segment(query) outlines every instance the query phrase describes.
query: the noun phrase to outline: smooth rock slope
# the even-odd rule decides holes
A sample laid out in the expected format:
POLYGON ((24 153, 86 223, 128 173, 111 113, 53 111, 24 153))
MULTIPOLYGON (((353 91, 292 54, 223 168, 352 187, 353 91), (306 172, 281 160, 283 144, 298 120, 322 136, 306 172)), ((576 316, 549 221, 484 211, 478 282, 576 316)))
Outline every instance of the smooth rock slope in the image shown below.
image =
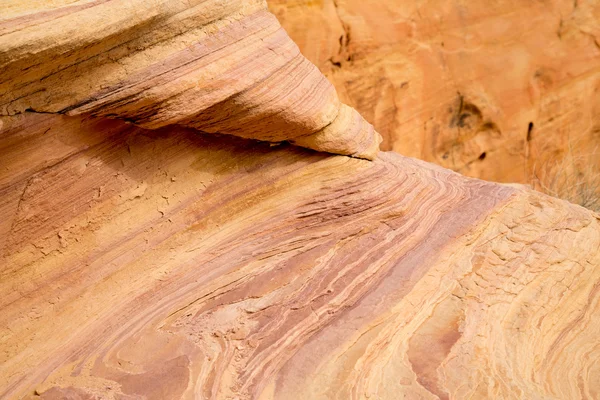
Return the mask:
POLYGON ((299 88, 318 88, 326 80, 299 57, 305 67, 272 74, 245 91, 236 86, 251 73, 263 74, 268 64, 245 70, 245 64, 270 52, 268 46, 235 45, 217 56, 215 48, 187 63, 178 58, 219 40, 243 37, 256 26, 245 16, 273 21, 261 2, 113 2, 9 3, 0 41, 7 51, 2 95, 5 115, 0 120, 0 398, 12 399, 476 399, 592 399, 600 397, 600 216, 580 207, 529 190, 467 178, 443 168, 394 153, 380 153, 373 161, 254 140, 286 137, 308 147, 348 154, 377 143, 376 134, 356 112, 322 97, 334 89, 305 90, 321 106, 292 101, 299 88), (106 64, 88 61, 112 46, 134 59, 106 64), (314 133, 307 133, 326 109, 334 109, 335 118, 314 133), (201 111, 201 98, 227 91, 233 95, 201 111), (68 35, 59 21, 83 21, 93 19, 68 35), (210 120, 220 127, 209 135, 193 129, 210 120), (65 104, 87 102, 80 111, 65 111, 65 104), (214 24, 198 25, 198 19, 216 15, 214 24), (228 75, 230 66, 245 71, 234 79, 228 75), (168 64, 175 58, 177 73, 168 64))

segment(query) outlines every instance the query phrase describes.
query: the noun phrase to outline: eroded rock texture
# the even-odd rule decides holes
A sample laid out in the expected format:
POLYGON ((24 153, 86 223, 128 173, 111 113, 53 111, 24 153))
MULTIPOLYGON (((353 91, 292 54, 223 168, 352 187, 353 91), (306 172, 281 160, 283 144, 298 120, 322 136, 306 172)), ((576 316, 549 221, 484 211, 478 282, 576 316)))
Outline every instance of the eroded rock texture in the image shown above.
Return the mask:
POLYGON ((200 136, 195 131, 174 127, 148 131, 121 122, 91 118, 28 114, 3 119, 0 227, 2 241, 0 327, 2 398, 16 398, 36 391, 43 398, 183 398, 243 399, 372 398, 503 398, 588 399, 600 396, 600 217, 584 209, 529 191, 465 178, 450 171, 392 153, 384 153, 374 162, 234 139, 200 136))
POLYGON ((502 182, 529 182, 544 169, 547 163, 554 163, 570 152, 584 157, 584 163, 596 163, 596 171, 600 171, 600 2, 596 0, 502 1, 474 0, 469 1, 331 0, 269 0, 270 7, 305 55, 321 69, 335 85, 342 100, 357 109, 385 137, 381 148, 433 162, 471 176, 502 182))
POLYGON ((37 9, 28 2, 19 2, 7 11, 0 23, 0 113, 14 115, 28 110, 75 115, 86 113, 103 117, 118 118, 152 129, 174 124, 192 127, 205 132, 227 134, 274 142, 289 140, 313 149, 371 159, 377 154, 381 137, 354 109, 340 103, 334 88, 312 63, 304 58, 273 15, 268 12, 264 1, 180 0, 120 0, 116 1, 84 1, 46 2, 45 8, 37 9))
POLYGON ((304 146, 358 156, 372 156, 377 134, 354 110, 335 101, 335 92, 318 71, 302 58, 261 2, 128 2, 116 1, 9 4, 2 26, 2 112, 0 126, 0 398, 85 399, 445 399, 454 398, 587 399, 600 397, 600 216, 584 209, 525 189, 466 178, 449 170, 389 152, 372 161, 236 137, 276 141, 285 138, 304 146), (67 31, 62 19, 79 24, 67 31), (230 135, 209 135, 194 129, 230 135))

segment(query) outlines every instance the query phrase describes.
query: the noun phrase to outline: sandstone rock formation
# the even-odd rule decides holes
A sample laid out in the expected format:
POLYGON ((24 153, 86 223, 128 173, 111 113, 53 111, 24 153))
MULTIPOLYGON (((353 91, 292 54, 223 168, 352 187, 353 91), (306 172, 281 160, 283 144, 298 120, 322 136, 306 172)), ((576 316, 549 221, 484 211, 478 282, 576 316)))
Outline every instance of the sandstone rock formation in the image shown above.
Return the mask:
MULTIPOLYGON (((152 129, 175 124, 192 127, 207 132, 227 134, 275 142, 290 140, 313 149, 372 159, 378 151, 381 136, 352 109, 340 104, 335 90, 323 75, 303 56, 262 1, 182 0, 121 0, 109 1, 47 2, 47 9, 26 12, 17 6, 14 11, 9 7, 4 21, 0 21, 0 113, 14 115, 28 110, 76 115, 83 113, 121 119, 152 129)), ((29 2, 17 2, 27 8, 29 2)))
POLYGON ((477 0, 464 1, 334 0, 268 0, 271 8, 306 57, 319 67, 335 85, 342 100, 357 109, 384 137, 382 148, 436 163, 467 175, 495 181, 528 183, 548 162, 553 163, 570 151, 586 155, 584 163, 595 163, 596 171, 600 172, 600 4, 597 0, 501 1, 477 0))
POLYGON ((322 95, 335 92, 309 66, 294 71, 308 73, 302 80, 294 73, 274 73, 265 78, 269 84, 237 91, 210 109, 198 107, 203 95, 229 90, 240 82, 227 76, 230 64, 248 73, 263 74, 269 63, 245 70, 236 48, 248 56, 247 63, 269 52, 268 46, 231 46, 228 62, 218 63, 223 54, 180 66, 186 70, 168 74, 172 45, 183 53, 193 52, 195 40, 204 45, 229 37, 233 25, 241 37, 256 27, 246 16, 246 5, 271 22, 258 2, 60 2, 51 10, 30 4, 11 6, 2 33, 24 30, 21 45, 0 38, 12 59, 2 59, 11 78, 3 77, 2 92, 6 115, 0 117, 0 399, 468 399, 468 398, 592 399, 600 396, 600 216, 575 205, 522 188, 474 180, 434 165, 385 151, 373 161, 307 150, 286 143, 276 145, 235 136, 273 140, 278 134, 301 145, 347 154, 377 142, 375 133, 352 109, 330 103, 322 95), (305 110, 310 105, 282 99, 301 87, 321 88, 316 100, 325 109, 337 107, 336 118, 314 134, 302 130, 326 114, 305 110), (88 41, 71 40, 56 24, 30 28, 63 18, 103 17, 80 26, 76 34, 88 41), (84 61, 112 45, 122 53, 133 52, 116 65, 84 61), (195 129, 213 117, 230 135, 203 134, 195 129), (205 31, 196 31, 196 18, 228 14, 205 31), (143 32, 146 39, 120 47, 117 43, 143 32), (90 101, 83 106, 65 111, 66 103, 90 101), (183 107, 172 107, 165 90, 183 107), (87 9, 102 6, 102 13, 94 14, 87 9), (210 79, 221 82, 209 91, 210 79), (60 81, 61 68, 71 69, 60 81), (159 50, 147 44, 157 39, 159 50))
POLYGON ((72 398, 252 398, 256 399, 357 398, 467 398, 590 399, 600 396, 600 218, 585 209, 530 191, 464 178, 450 171, 392 153, 384 153, 374 162, 228 138, 214 138, 175 126, 150 132, 121 122, 91 118, 28 114, 2 119, 0 186, 2 201, 0 228, 2 238, 0 328, 1 398, 18 398, 35 390, 43 399, 72 398))

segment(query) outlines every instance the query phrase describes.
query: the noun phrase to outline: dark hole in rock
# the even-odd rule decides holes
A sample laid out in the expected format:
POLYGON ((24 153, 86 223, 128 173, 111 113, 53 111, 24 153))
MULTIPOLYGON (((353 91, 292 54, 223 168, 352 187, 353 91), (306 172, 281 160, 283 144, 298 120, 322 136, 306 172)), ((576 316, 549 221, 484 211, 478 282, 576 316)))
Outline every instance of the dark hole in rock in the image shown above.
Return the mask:
POLYGON ((534 126, 534 123, 532 122, 531 121, 528 125, 527 141, 531 141, 532 139, 532 134, 534 126))

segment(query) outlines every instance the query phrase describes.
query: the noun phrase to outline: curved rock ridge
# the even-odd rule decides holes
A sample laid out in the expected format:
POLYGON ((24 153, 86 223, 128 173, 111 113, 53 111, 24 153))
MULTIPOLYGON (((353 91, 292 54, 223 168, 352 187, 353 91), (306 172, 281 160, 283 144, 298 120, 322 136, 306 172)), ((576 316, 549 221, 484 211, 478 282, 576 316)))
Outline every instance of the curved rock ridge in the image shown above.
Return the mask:
POLYGON ((355 110, 340 103, 335 89, 316 67, 305 58, 261 0, 159 0, 96 0, 40 2, 46 6, 9 4, 0 26, 0 114, 9 115, 30 111, 78 115, 82 113, 125 120, 145 128, 154 129, 175 124, 194 128, 205 132, 226 134, 272 142, 291 141, 311 149, 369 159, 376 157, 381 137, 355 110))
POLYGON ((285 144, 277 146, 225 136, 216 137, 180 127, 145 130, 117 120, 26 113, 2 119, 0 139, 0 335, 0 398, 85 399, 518 399, 592 399, 600 396, 600 216, 577 206, 524 189, 466 178, 443 168, 391 153, 382 153, 374 162, 313 152, 285 144))

